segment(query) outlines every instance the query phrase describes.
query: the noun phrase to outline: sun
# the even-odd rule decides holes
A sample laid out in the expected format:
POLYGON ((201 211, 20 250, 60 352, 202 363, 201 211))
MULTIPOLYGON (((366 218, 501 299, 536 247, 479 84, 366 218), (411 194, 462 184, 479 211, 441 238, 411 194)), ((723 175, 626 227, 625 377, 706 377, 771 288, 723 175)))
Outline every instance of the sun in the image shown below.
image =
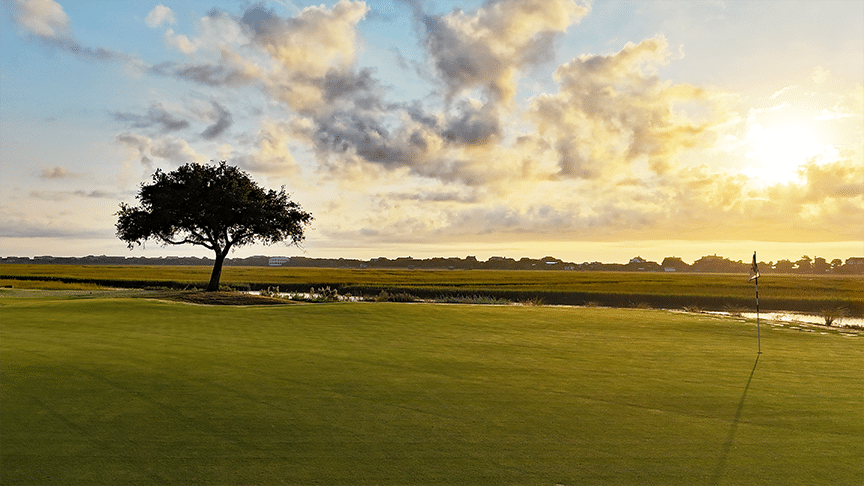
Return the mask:
POLYGON ((814 129, 803 124, 786 123, 764 127, 759 124, 755 124, 747 131, 745 142, 749 148, 745 155, 750 164, 741 172, 749 177, 757 179, 766 185, 783 184, 797 181, 799 177, 798 171, 800 166, 806 163, 810 159, 824 152, 826 147, 818 142, 818 134, 814 129))

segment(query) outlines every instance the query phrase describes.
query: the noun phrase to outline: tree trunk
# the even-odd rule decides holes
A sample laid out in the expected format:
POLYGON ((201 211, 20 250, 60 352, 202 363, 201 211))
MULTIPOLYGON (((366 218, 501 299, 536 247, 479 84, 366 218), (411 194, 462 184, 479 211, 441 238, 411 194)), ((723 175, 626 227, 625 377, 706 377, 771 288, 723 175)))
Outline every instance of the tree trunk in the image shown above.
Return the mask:
POLYGON ((219 291, 219 286, 223 264, 226 255, 221 252, 217 251, 216 253, 216 257, 209 284, 208 285, 206 291, 219 291))

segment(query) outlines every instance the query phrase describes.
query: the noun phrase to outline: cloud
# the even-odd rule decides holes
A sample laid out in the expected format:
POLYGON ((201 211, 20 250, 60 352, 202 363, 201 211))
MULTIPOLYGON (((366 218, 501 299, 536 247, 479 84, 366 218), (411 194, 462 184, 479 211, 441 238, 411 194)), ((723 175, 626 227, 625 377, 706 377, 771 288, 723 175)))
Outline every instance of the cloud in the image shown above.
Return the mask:
POLYGON ((149 67, 149 72, 156 75, 173 77, 213 87, 226 86, 234 87, 248 84, 254 81, 257 77, 254 72, 231 66, 226 52, 226 60, 229 64, 203 63, 196 64, 191 63, 165 62, 149 67))
POLYGON ((30 33, 44 39, 61 39, 70 36, 69 20, 61 5, 51 0, 13 0, 12 4, 15 14, 16 21, 30 33))
POLYGON ((128 153, 127 162, 136 160, 149 168, 153 163, 153 159, 164 159, 178 165, 189 162, 203 162, 209 159, 197 153, 186 140, 169 135, 163 136, 156 139, 152 139, 146 136, 129 132, 123 132, 115 137, 116 141, 127 147, 128 153))
POLYGON ((189 40, 187 36, 180 34, 175 34, 173 29, 167 29, 164 35, 165 43, 174 47, 186 55, 192 55, 198 48, 196 44, 189 40))
POLYGON ((482 8, 470 15, 458 9, 442 16, 428 15, 418 9, 426 34, 424 42, 437 71, 447 90, 447 98, 451 99, 463 91, 476 87, 482 88, 491 100, 510 101, 516 92, 515 79, 518 68, 549 60, 555 35, 560 34, 588 13, 588 8, 572 0, 503 0, 499 1, 487 1, 482 8))
POLYGON ((112 117, 119 122, 129 123, 130 128, 143 128, 158 127, 162 133, 177 131, 188 128, 190 124, 187 120, 181 119, 169 112, 159 103, 153 103, 145 115, 140 115, 133 113, 116 112, 112 113, 112 117))
POLYGON ((250 154, 231 154, 230 147, 226 156, 230 158, 232 162, 250 171, 279 175, 293 176, 299 171, 299 167, 292 155, 288 146, 291 141, 291 129, 283 124, 273 121, 265 121, 256 137, 256 147, 250 154))
POLYGON ((825 109, 813 119, 822 121, 829 120, 834 120, 846 118, 853 118, 864 119, 864 85, 860 84, 856 84, 856 86, 850 91, 841 96, 839 101, 830 109, 825 109))
POLYGON ((0 237, 7 238, 58 238, 66 240, 75 238, 90 239, 103 239, 111 235, 111 230, 75 227, 66 220, 59 220, 50 216, 46 218, 36 218, 24 215, 10 215, 5 211, 0 211, 0 237))
POLYGON ((44 168, 39 171, 39 177, 46 180, 57 179, 72 178, 77 177, 77 174, 70 173, 68 170, 63 167, 58 166, 48 169, 44 168))
POLYGON ((212 101, 212 105, 214 113, 216 119, 214 123, 207 127, 201 135, 205 140, 212 140, 223 134, 233 123, 232 117, 225 107, 215 101, 212 101))
MULTIPOLYGON (((207 160, 179 132, 199 124, 187 134, 203 146, 218 147, 220 156, 252 172, 293 179, 302 171, 290 150, 304 144, 313 154, 320 170, 303 172, 313 185, 341 188, 339 208, 329 209, 327 234, 373 241, 510 241, 528 238, 597 240, 667 234, 682 238, 711 238, 719 227, 742 238, 773 237, 780 231, 811 239, 825 238, 825 227, 847 239, 855 232, 842 228, 843 215, 860 219, 864 211, 860 155, 814 160, 801 167, 801 184, 755 187, 745 178, 711 166, 689 167, 684 158, 711 157, 711 142, 720 136, 735 137, 734 117, 725 104, 729 94, 661 79, 659 71, 675 57, 663 35, 628 44, 609 53, 581 55, 558 67, 554 76, 558 89, 531 99, 526 109, 514 102, 520 75, 551 59, 556 39, 589 12, 587 7, 571 1, 489 1, 476 11, 428 15, 415 3, 429 75, 436 76, 442 89, 417 102, 393 102, 387 98, 392 90, 373 68, 358 66, 360 39, 357 27, 370 10, 364 3, 342 0, 330 7, 308 7, 285 19, 263 3, 251 5, 240 16, 215 10, 198 20, 195 35, 178 33, 171 9, 155 7, 146 20, 151 27, 165 27, 164 42, 187 57, 146 67, 144 71, 209 87, 196 103, 180 110, 154 102, 147 111, 111 113, 128 130, 115 136, 134 162, 152 166, 207 160), (234 125, 242 98, 257 89, 268 99, 256 114, 261 119, 257 134, 245 133, 234 125)), ((75 42, 62 7, 59 14, 20 14, 22 28, 58 47, 97 59, 98 53, 75 42)), ((861 85, 825 111, 824 117, 860 117, 864 107, 861 85)), ((30 194, 35 199, 59 201, 77 197, 106 197, 107 193, 41 190, 30 194)), ((58 168, 42 170, 42 179, 69 177, 58 168)), ((104 49, 106 58, 120 54, 104 49)))
POLYGON ((172 25, 176 23, 176 19, 171 9, 159 3, 147 16, 145 19, 145 23, 152 28, 157 28, 164 24, 172 25))
POLYGON ((806 164, 799 168, 799 173, 805 182, 804 190, 800 196, 802 201, 809 202, 821 202, 828 198, 837 199, 860 199, 864 192, 864 165, 861 159, 857 160, 853 151, 846 150, 842 157, 835 160, 826 162, 822 161, 817 157, 812 159, 806 164))
POLYGON ((797 241, 807 242, 860 240, 862 233, 860 226, 849 222, 864 220, 864 166, 861 149, 842 151, 835 159, 827 160, 822 157, 814 157, 800 168, 801 181, 764 187, 754 187, 746 176, 729 174, 703 166, 684 170, 666 180, 663 191, 665 195, 661 205, 668 215, 657 227, 657 231, 673 233, 685 239, 716 238, 716 228, 721 227, 725 238, 732 240, 797 241))
POLYGON ((440 189, 434 190, 427 190, 419 187, 419 191, 407 193, 394 193, 388 194, 384 197, 391 199, 409 201, 419 201, 431 203, 448 203, 455 202, 465 204, 474 204, 481 201, 481 197, 476 190, 467 191, 459 190, 444 190, 440 189))
POLYGON ((294 18, 283 19, 258 5, 251 7, 240 21, 252 32, 253 41, 265 50, 290 74, 300 74, 311 77, 323 77, 330 68, 347 66, 354 62, 356 51, 356 24, 369 12, 365 3, 341 0, 330 9, 323 6, 312 6, 305 8, 294 18))
POLYGON ((100 199, 111 198, 115 198, 117 194, 101 190, 90 190, 92 191, 78 190, 73 191, 69 190, 61 191, 37 190, 33 190, 29 192, 29 196, 35 199, 58 202, 76 198, 95 198, 100 199))
POLYGON ((314 124, 306 135, 311 140, 319 154, 325 157, 331 155, 357 156, 368 162, 389 166, 393 168, 410 164, 416 156, 421 156, 422 150, 413 150, 411 143, 405 143, 404 139, 391 133, 381 122, 381 118, 372 113, 366 113, 358 110, 350 111, 339 110, 322 116, 314 117, 314 124))
POLYGON ((488 143, 499 137, 501 133, 501 128, 497 113, 493 104, 482 104, 476 101, 465 101, 459 107, 459 116, 448 121, 448 125, 441 134, 446 141, 469 145, 480 145, 488 143))
POLYGON ((305 113, 310 113, 326 107, 327 101, 332 101, 334 94, 333 88, 348 87, 344 82, 358 82, 353 89, 363 89, 362 81, 371 79, 368 70, 353 74, 357 48, 357 23, 369 12, 365 3, 341 0, 331 8, 313 6, 305 8, 295 18, 282 18, 260 6, 254 6, 245 13, 241 23, 249 33, 254 44, 269 55, 270 67, 266 73, 259 73, 272 96, 282 101, 293 110, 305 113))
POLYGON ((659 36, 636 44, 628 43, 620 52, 609 55, 584 55, 558 68, 554 76, 561 86, 557 94, 538 96, 532 103, 530 115, 542 136, 546 137, 558 153, 559 175, 563 177, 594 178, 644 160, 656 174, 667 171, 678 154, 684 150, 707 145, 715 136, 714 129, 727 121, 721 96, 688 84, 673 85, 662 81, 656 76, 657 68, 667 62, 670 55, 665 37, 659 36))
POLYGON ((109 49, 101 47, 94 48, 83 45, 76 40, 71 30, 69 19, 62 7, 52 0, 13 0, 12 3, 14 20, 28 33, 48 46, 60 49, 87 60, 105 62, 123 62, 139 66, 144 64, 140 59, 109 49))

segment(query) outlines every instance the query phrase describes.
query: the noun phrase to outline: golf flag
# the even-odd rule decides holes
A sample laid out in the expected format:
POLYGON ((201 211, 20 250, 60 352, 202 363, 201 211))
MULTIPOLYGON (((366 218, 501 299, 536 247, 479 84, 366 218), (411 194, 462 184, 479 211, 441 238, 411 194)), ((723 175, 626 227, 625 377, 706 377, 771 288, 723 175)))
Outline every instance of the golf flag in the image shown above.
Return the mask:
POLYGON ((758 353, 761 354, 761 336, 759 324, 759 302, 758 279, 760 276, 758 269, 756 258, 756 252, 754 251, 752 264, 750 272, 750 276, 748 282, 755 279, 756 312, 757 334, 757 339, 758 353))
POLYGON ((749 276, 748 282, 759 278, 760 276, 756 260, 756 252, 754 252, 753 257, 752 265, 750 271, 750 278, 749 276))

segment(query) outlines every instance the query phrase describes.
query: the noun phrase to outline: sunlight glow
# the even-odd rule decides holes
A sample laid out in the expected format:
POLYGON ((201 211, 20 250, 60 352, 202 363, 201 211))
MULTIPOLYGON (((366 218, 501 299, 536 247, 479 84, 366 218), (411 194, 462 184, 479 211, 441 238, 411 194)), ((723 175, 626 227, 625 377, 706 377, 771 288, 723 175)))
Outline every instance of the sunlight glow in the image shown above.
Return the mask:
POLYGON ((791 124, 765 128, 758 124, 754 124, 747 133, 746 142, 752 148, 744 154, 752 163, 746 168, 742 172, 749 177, 758 179, 765 184, 788 183, 798 181, 798 169, 809 159, 828 151, 833 147, 820 145, 814 131, 803 126, 791 124))

